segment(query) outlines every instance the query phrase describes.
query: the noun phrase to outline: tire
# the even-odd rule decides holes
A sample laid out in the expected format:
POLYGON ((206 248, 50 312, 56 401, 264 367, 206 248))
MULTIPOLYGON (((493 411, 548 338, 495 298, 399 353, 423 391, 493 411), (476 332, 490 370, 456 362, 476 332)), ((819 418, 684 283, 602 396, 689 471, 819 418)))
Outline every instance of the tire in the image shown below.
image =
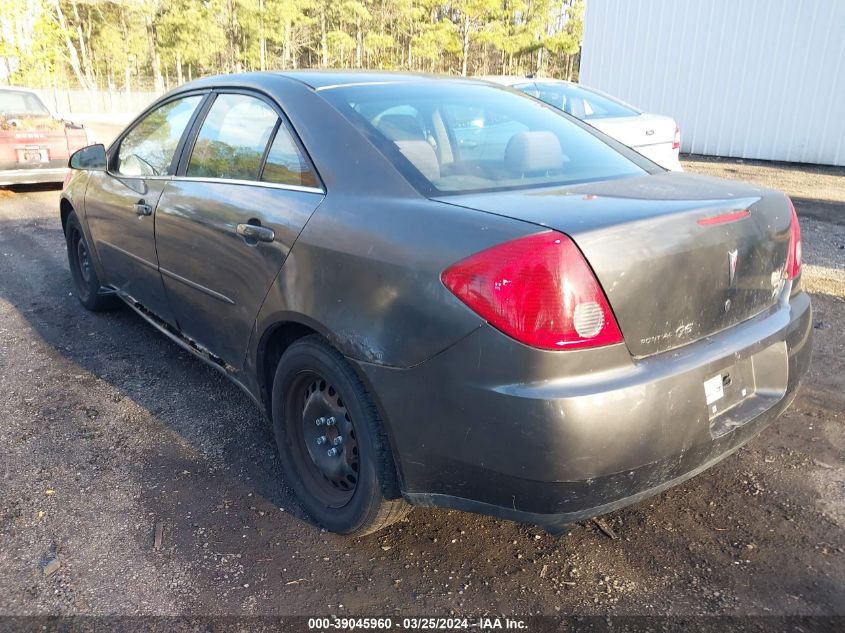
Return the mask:
POLYGON ((293 343, 284 353, 277 366, 272 391, 272 416, 275 435, 286 479, 309 514, 322 527, 338 534, 360 536, 377 531, 405 517, 412 508, 401 497, 391 449, 378 412, 361 381, 344 357, 318 335, 309 335, 293 343))
POLYGON ((96 312, 112 309, 118 304, 113 296, 102 294, 102 286, 93 264, 90 247, 87 241, 76 213, 72 211, 67 218, 65 232, 69 265, 78 300, 87 310, 96 312))

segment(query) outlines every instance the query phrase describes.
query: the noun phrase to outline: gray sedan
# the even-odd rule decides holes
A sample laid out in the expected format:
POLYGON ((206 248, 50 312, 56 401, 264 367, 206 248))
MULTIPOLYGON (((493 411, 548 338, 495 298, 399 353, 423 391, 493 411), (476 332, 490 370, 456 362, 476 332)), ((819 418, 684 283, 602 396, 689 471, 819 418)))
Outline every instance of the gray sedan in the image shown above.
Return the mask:
POLYGON ((60 199, 74 289, 85 309, 104 310, 122 301, 167 336, 239 384, 272 422, 287 481, 317 524, 344 535, 372 532, 402 518, 413 505, 446 507, 539 524, 551 531, 651 496, 700 472, 732 453, 774 420, 791 403, 811 355, 811 305, 801 286, 801 240, 791 200, 774 190, 671 172, 573 117, 507 89, 466 80, 404 74, 292 72, 231 75, 194 81, 160 98, 106 148, 92 145, 70 158, 74 172, 60 199))

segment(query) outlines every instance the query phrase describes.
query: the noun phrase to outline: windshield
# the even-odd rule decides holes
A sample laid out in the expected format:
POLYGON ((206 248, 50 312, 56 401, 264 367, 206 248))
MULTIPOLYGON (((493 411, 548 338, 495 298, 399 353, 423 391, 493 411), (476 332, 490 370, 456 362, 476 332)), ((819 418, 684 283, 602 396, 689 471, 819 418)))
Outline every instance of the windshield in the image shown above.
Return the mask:
POLYGON ((0 115, 7 117, 14 115, 37 116, 49 116, 49 112, 39 98, 34 94, 28 92, 5 90, 0 90, 0 115))
POLYGON ((416 187, 426 195, 504 190, 565 184, 622 177, 645 173, 647 162, 621 153, 575 122, 549 107, 509 90, 483 84, 428 81, 371 85, 352 85, 325 90, 320 93, 358 126, 416 187))
POLYGON ((639 112, 627 105, 607 95, 588 89, 569 84, 554 82, 539 82, 531 89, 523 89, 528 93, 551 105, 583 120, 617 117, 629 117, 638 116, 639 112))

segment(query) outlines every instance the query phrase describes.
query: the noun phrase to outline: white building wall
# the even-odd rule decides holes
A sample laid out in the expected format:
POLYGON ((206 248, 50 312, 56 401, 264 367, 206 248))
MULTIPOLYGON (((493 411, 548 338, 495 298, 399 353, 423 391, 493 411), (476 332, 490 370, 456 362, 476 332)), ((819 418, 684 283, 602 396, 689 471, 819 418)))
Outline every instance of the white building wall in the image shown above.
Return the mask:
POLYGON ((682 131, 682 151, 711 155, 839 165, 845 165, 845 0, 587 0, 579 81, 617 96, 643 110, 674 116, 682 131))

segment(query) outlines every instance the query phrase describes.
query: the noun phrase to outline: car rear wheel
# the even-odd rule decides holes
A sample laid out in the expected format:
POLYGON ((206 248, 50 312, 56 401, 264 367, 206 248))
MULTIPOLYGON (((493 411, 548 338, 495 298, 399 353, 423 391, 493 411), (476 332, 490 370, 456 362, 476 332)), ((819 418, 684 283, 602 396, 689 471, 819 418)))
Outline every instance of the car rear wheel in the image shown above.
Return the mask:
POLYGON ((272 414, 276 439, 287 480, 308 512, 319 525, 336 533, 359 536, 377 531, 404 517, 412 508, 401 498, 391 450, 377 410, 361 381, 345 359, 321 337, 313 335, 297 340, 283 354, 276 371, 272 395, 272 414))
POLYGON ((71 212, 67 218, 65 233, 69 265, 77 296, 82 306, 91 311, 100 311, 115 308, 116 302, 113 296, 101 294, 102 289, 99 278, 93 265, 91 252, 77 216, 75 212, 71 212))

